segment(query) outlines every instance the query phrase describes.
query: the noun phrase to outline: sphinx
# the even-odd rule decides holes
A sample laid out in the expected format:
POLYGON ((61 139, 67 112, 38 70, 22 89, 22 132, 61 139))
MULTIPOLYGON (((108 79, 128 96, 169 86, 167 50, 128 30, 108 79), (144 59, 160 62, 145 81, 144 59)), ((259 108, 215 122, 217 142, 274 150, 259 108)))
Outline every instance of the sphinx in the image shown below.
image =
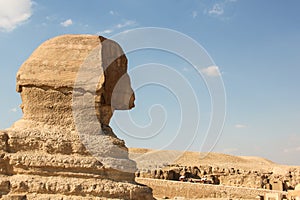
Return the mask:
POLYGON ((108 198, 113 199, 153 199, 152 190, 148 187, 137 184, 134 180, 134 173, 136 169, 136 163, 128 158, 128 150, 124 141, 117 137, 109 125, 112 116, 115 110, 124 110, 133 108, 135 98, 130 83, 130 78, 127 73, 127 59, 121 47, 115 42, 100 36, 90 35, 63 35, 48 40, 39 46, 22 65, 17 74, 17 83, 16 90, 20 93, 22 100, 21 106, 23 113, 23 117, 6 130, 0 131, 0 197, 17 197, 30 199, 57 198, 86 199, 108 198))

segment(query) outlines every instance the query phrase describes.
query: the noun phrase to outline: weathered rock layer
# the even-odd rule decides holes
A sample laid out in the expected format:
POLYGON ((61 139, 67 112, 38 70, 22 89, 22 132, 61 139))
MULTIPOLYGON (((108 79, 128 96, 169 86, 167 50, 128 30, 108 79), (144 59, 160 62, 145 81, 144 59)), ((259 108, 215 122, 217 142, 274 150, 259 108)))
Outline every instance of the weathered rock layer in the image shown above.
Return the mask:
POLYGON ((17 91, 21 93, 22 102, 23 118, 15 123, 12 127, 0 132, 0 197, 5 198, 50 199, 104 199, 108 198, 123 199, 152 199, 152 193, 150 188, 136 184, 134 178, 135 163, 128 158, 128 151, 124 142, 116 137, 109 126, 109 122, 115 109, 131 109, 134 105, 134 95, 130 85, 130 80, 127 74, 127 60, 122 50, 118 44, 102 37, 87 35, 65 35, 48 40, 35 50, 28 60, 22 65, 17 75, 17 91), (93 100, 92 104, 87 104, 83 101, 79 103, 74 102, 74 95, 78 97, 87 97, 93 100), (78 125, 75 116, 86 115, 81 120, 78 125), (95 133, 94 127, 100 126, 99 131, 95 133), (104 76, 93 76, 100 73, 104 76), (91 145, 86 145, 92 140, 91 145), (83 66, 89 67, 83 70, 83 66), (80 133, 83 129, 85 134, 80 133))

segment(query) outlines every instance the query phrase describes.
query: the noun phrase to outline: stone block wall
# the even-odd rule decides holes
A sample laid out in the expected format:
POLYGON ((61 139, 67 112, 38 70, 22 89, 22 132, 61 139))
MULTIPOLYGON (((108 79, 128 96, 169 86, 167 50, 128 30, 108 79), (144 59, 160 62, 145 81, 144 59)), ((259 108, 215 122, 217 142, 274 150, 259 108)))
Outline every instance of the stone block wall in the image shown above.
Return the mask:
POLYGON ((184 182, 164 180, 144 178, 136 178, 136 181, 141 184, 144 184, 152 188, 154 196, 160 198, 166 197, 170 198, 179 197, 183 197, 188 199, 211 198, 220 198, 243 199, 256 199, 257 196, 265 196, 265 194, 275 194, 281 196, 287 196, 287 192, 279 191, 272 191, 263 189, 259 189, 240 187, 226 186, 218 185, 204 184, 184 182))
POLYGON ((168 166, 163 168, 148 170, 140 170, 136 173, 136 177, 145 178, 161 179, 170 180, 174 180, 178 181, 180 176, 184 175, 188 179, 199 179, 203 178, 208 179, 210 183, 218 185, 234 186, 239 187, 246 187, 259 189, 263 189, 285 191, 292 189, 300 182, 300 170, 295 168, 291 168, 287 173, 283 175, 277 174, 271 171, 269 172, 256 171, 246 170, 231 168, 223 168, 207 166, 168 166))

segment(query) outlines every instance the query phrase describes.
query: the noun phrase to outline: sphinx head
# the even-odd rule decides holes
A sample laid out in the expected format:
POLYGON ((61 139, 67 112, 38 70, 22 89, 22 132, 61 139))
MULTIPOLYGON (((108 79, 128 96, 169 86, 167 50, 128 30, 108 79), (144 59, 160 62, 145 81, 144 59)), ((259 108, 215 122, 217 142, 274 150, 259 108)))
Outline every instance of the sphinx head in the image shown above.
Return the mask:
POLYGON ((22 100, 23 120, 58 126, 67 126, 74 127, 74 122, 72 109, 73 95, 75 90, 82 95, 86 93, 92 93, 94 96, 93 108, 95 112, 89 113, 92 115, 96 114, 98 121, 103 125, 108 126, 114 110, 124 110, 133 108, 135 99, 133 91, 130 84, 130 79, 127 73, 127 59, 119 45, 115 42, 102 37, 90 35, 62 35, 49 40, 40 45, 24 63, 19 70, 17 76, 17 91, 21 94, 22 100), (88 90, 90 83, 94 88, 90 91, 88 90), (86 69, 82 69, 82 66, 90 66, 86 69))

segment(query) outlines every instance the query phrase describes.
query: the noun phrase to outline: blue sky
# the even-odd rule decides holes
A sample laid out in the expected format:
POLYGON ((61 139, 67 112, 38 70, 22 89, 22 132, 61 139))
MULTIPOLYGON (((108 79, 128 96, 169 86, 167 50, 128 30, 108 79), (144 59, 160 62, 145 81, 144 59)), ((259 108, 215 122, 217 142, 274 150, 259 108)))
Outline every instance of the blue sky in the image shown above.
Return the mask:
MULTIPOLYGON (((63 34, 72 33, 100 34, 109 37, 120 32, 135 28, 150 27, 159 27, 173 29, 191 37, 205 48, 219 68, 226 90, 227 102, 226 106, 227 110, 225 125, 220 139, 213 151, 239 155, 250 155, 264 157, 280 163, 287 164, 300 165, 300 89, 300 64, 300 17, 299 12, 300 2, 296 0, 283 1, 259 0, 218 0, 214 1, 202 0, 195 0, 185 1, 181 0, 149 1, 132 0, 124 1, 118 0, 106 1, 94 0, 88 1, 35 0, 0 0, 0 72, 1 76, 0 85, 1 102, 0 107, 0 129, 7 128, 22 115, 18 106, 21 102, 19 95, 15 91, 15 76, 19 67, 42 42, 52 37, 63 34)), ((116 123, 121 112, 116 113, 112 121, 112 126, 119 137, 125 139, 128 146, 155 148, 186 149, 186 144, 191 141, 193 131, 187 127, 181 131, 180 140, 169 146, 164 145, 172 140, 178 128, 180 120, 177 101, 173 94, 161 87, 150 85, 136 91, 137 100, 135 109, 130 112, 135 123, 144 126, 154 121, 154 125, 143 130, 139 129, 129 135, 124 134, 118 127, 116 123), (146 140, 137 139, 131 136, 150 135, 160 129, 159 137, 146 140), (159 121, 166 121, 165 128, 159 129, 159 121), (149 115, 148 111, 151 105, 162 104, 153 108, 149 115), (153 117, 162 120, 151 120, 151 112, 153 117)), ((139 51, 128 54, 129 64, 129 71, 140 65, 155 62, 170 66, 185 76, 195 90, 200 103, 201 117, 200 127, 189 150, 197 151, 209 122, 210 100, 203 81, 184 60, 177 58, 165 52, 150 50, 139 51)), ((134 83, 138 77, 132 77, 134 83)))

